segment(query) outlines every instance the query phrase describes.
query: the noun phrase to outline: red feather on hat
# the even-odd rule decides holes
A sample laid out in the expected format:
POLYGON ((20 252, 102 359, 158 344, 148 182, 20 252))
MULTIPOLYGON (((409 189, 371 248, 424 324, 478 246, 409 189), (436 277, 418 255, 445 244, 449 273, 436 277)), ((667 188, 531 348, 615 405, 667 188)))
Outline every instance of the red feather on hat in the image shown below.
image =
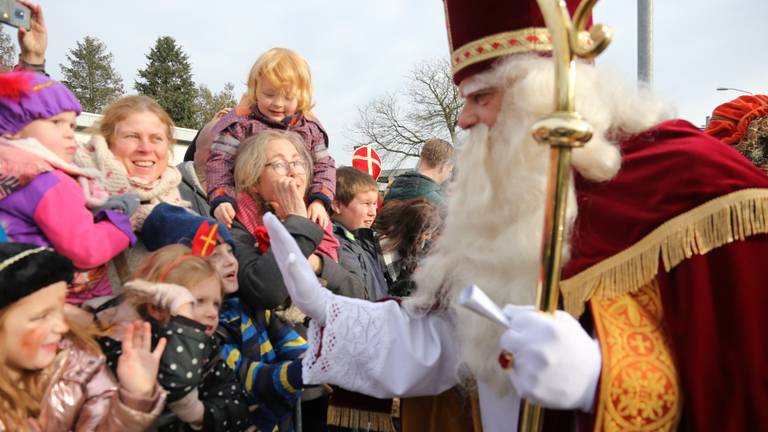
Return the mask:
POLYGON ((32 89, 32 75, 24 72, 8 72, 10 73, 0 74, 0 97, 9 98, 15 100, 19 100, 28 92, 32 89))

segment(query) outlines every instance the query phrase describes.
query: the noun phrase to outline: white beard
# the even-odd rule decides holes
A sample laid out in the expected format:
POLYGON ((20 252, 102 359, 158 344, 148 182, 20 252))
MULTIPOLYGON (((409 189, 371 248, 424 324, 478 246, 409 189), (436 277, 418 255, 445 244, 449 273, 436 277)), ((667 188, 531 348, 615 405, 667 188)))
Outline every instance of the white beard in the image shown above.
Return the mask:
MULTIPOLYGON (((533 304, 536 297, 545 193, 549 160, 549 148, 534 143, 527 127, 495 127, 475 126, 471 131, 458 161, 458 177, 451 194, 445 228, 432 253, 422 264, 414 277, 419 288, 407 305, 434 305, 436 292, 441 291, 441 300, 453 302, 458 291, 473 283, 485 291, 497 305, 514 304, 533 304)), ((507 394, 512 387, 497 362, 502 327, 459 306, 457 330, 464 360, 475 377, 496 389, 499 394, 507 394)), ((505 125, 528 125, 531 121, 522 112, 502 113, 505 125)), ((574 194, 570 192, 569 221, 575 217, 574 194)))
MULTIPOLYGON (((550 148, 536 143, 529 130, 533 122, 552 111, 553 74, 550 60, 533 58, 513 61, 496 66, 490 78, 506 88, 501 111, 493 128, 478 124, 472 128, 457 161, 458 174, 448 199, 448 213, 444 230, 430 255, 422 262, 414 276, 418 289, 403 305, 413 313, 422 314, 434 308, 452 308, 459 291, 470 284, 477 284, 496 304, 534 304, 538 282, 546 188, 550 148)), ((609 180, 618 172, 620 161, 619 149, 605 137, 617 118, 605 114, 603 97, 588 89, 599 88, 601 77, 588 70, 580 76, 588 90, 580 89, 582 112, 595 129, 595 136, 586 147, 573 152, 573 167, 587 178, 597 181, 609 180)), ((495 389, 500 396, 514 390, 497 361, 502 327, 461 307, 455 307, 458 316, 457 331, 465 363, 476 379, 495 389)), ((577 214, 574 186, 571 178, 568 196, 563 264, 569 259, 568 234, 577 214)), ((650 127, 654 122, 645 122, 638 127, 650 127)))

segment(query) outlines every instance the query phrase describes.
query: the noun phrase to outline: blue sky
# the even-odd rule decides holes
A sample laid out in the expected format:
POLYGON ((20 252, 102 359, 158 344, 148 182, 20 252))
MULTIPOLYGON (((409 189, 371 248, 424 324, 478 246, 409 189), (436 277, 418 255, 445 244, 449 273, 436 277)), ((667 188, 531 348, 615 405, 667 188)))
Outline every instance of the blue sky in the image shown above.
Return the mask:
MULTIPOLYGON (((105 42, 114 55, 116 67, 124 79, 127 91, 132 92, 137 70, 146 64, 145 55, 159 36, 173 36, 190 56, 195 80, 217 91, 227 82, 235 83, 237 92, 244 91, 247 72, 260 53, 273 46, 283 46, 295 49, 309 61, 313 74, 317 114, 329 131, 331 153, 339 164, 350 164, 352 142, 348 130, 357 118, 357 108, 373 98, 401 87, 409 70, 419 62, 449 55, 441 0, 298 0, 283 2, 236 0, 224 2, 203 2, 198 0, 66 1, 42 0, 50 33, 48 68, 54 77, 60 76, 58 65, 63 62, 67 51, 86 35, 98 37, 105 42)), ((768 57, 765 53, 765 44, 768 39, 768 2, 764 0, 669 0, 654 2, 654 86, 658 93, 677 107, 679 116, 700 125, 715 106, 739 95, 735 92, 717 92, 715 87, 735 87, 758 93, 768 92, 768 57)), ((612 26, 616 35, 613 43, 599 60, 601 64, 619 69, 629 81, 636 79, 636 2, 627 0, 600 0, 594 20, 612 26)))

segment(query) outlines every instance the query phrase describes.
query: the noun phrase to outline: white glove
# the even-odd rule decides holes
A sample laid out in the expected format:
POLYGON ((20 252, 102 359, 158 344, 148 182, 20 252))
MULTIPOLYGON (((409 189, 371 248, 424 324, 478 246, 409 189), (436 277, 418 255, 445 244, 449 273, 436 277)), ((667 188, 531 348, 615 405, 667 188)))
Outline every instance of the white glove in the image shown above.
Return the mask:
POLYGON ((324 325, 326 318, 326 308, 333 295, 330 291, 322 287, 311 266, 304 256, 293 238, 280 221, 272 213, 268 213, 262 218, 268 231, 270 239, 270 246, 283 278, 287 290, 294 304, 305 314, 314 320, 320 325, 324 325))
POLYGON ((601 354, 598 344, 584 331, 579 322, 566 312, 558 311, 553 316, 537 311, 531 306, 507 305, 503 311, 510 323, 510 328, 501 336, 501 348, 513 355, 513 366, 508 372, 513 385, 521 397, 546 408, 561 409, 579 409, 586 412, 591 411, 601 370, 601 354))
POLYGON ((134 279, 124 284, 124 289, 126 293, 131 292, 135 295, 145 298, 147 302, 157 307, 168 309, 173 316, 177 315, 180 308, 184 305, 197 302, 195 298, 188 289, 182 286, 174 284, 149 282, 142 279, 134 279))

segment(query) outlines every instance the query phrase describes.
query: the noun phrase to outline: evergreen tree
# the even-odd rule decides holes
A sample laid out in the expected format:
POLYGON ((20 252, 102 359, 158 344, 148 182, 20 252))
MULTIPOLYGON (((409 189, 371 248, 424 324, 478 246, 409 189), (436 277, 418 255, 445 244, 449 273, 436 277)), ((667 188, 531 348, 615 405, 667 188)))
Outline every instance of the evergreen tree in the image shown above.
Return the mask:
POLYGON ((122 79, 112 65, 113 57, 103 42, 97 38, 86 36, 82 42, 78 41, 76 48, 70 49, 66 57, 68 65, 59 64, 64 77, 62 82, 78 97, 85 112, 100 113, 107 104, 123 95, 124 91, 122 79))
POLYGON ((188 56, 172 37, 165 36, 157 39, 155 45, 146 56, 148 60, 146 67, 138 71, 140 79, 135 82, 135 89, 140 93, 154 98, 169 114, 178 127, 195 128, 195 121, 197 88, 192 79, 191 67, 188 56))
POLYGON ((201 83, 198 87, 196 120, 195 128, 200 129, 212 119, 216 113, 225 108, 230 108, 235 106, 236 102, 234 95, 234 84, 227 82, 221 92, 215 94, 205 85, 201 83))
POLYGON ((5 32, 2 25, 0 25, 0 72, 9 71, 16 63, 16 52, 12 37, 5 32))

